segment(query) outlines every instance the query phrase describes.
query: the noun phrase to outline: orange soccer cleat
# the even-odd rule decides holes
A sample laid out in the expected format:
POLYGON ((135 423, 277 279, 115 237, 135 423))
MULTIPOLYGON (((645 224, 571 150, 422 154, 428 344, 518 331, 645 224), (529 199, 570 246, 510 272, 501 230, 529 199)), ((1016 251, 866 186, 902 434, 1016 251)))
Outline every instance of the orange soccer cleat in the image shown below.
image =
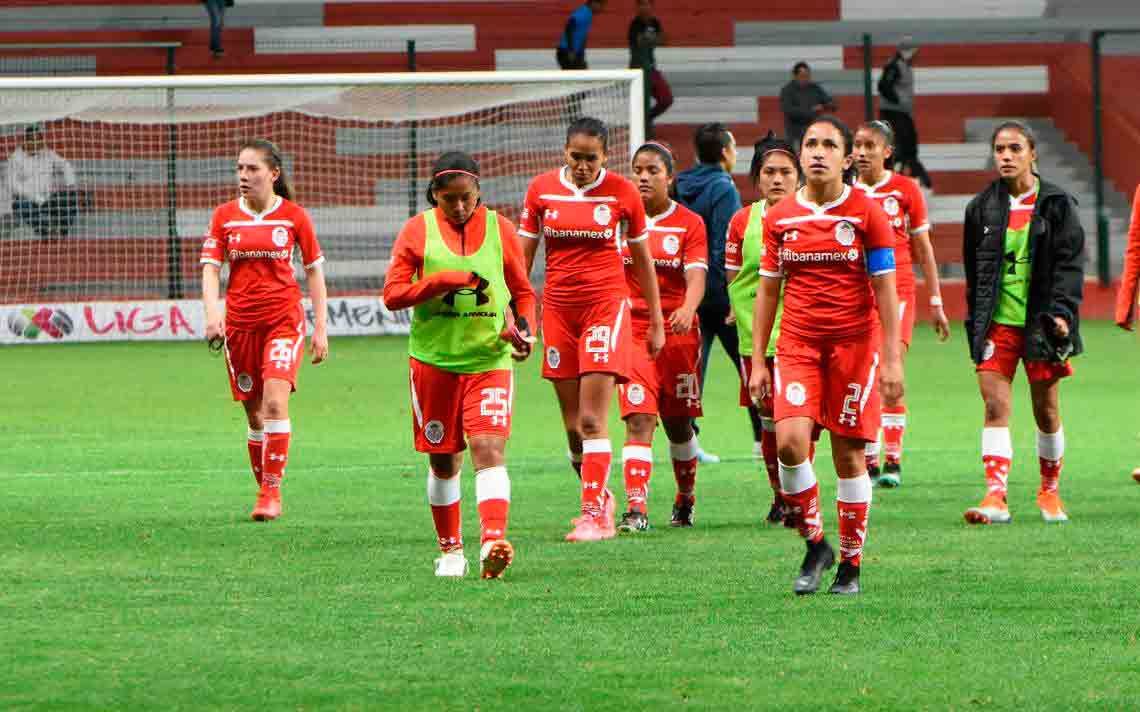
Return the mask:
POLYGON ((972 524, 1009 524, 1012 519, 1007 505, 1005 496, 991 492, 987 494, 980 504, 967 510, 964 515, 965 520, 972 524))
POLYGON ((514 554, 513 546, 505 539, 486 541, 481 548, 480 566, 482 579, 494 579, 501 578, 504 572, 513 562, 514 554))
POLYGON ((259 493, 255 506, 251 514, 251 518, 255 521, 269 521, 277 519, 281 514, 282 508, 280 490, 275 488, 262 488, 259 493))
POLYGON ((1055 523, 1068 521, 1068 517, 1063 504, 1058 494, 1055 490, 1050 491, 1040 490, 1037 495, 1036 501, 1045 522, 1055 523))

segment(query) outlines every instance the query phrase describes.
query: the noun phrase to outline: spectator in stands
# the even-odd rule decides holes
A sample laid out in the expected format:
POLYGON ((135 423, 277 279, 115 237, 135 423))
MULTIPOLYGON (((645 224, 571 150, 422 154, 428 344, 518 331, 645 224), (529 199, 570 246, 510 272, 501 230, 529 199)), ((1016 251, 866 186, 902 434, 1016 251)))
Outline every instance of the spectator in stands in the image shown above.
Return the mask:
POLYGON ((918 157, 918 139, 916 126, 913 117, 915 84, 914 79, 913 63, 919 48, 909 37, 905 37, 898 45, 896 53, 885 67, 878 83, 878 90, 881 96, 880 107, 880 118, 888 122, 894 131, 896 144, 893 158, 896 171, 913 177, 929 188, 931 184, 930 178, 918 157))
POLYGON ((651 134, 651 123, 672 105, 673 97, 670 87, 655 61, 655 49, 667 42, 660 20, 653 14, 653 0, 637 0, 637 14, 630 25, 628 36, 631 57, 630 68, 646 68, 648 84, 654 103, 648 114, 647 124, 651 134))
MULTIPOLYGON (((722 123, 710 123, 700 127, 695 134, 695 145, 700 165, 677 174, 676 182, 677 198, 685 206, 702 216, 706 226, 708 243, 708 273, 704 298, 698 310, 702 340, 701 385, 703 391, 711 346, 715 339, 719 339, 733 365, 733 370, 738 370, 740 359, 736 326, 727 322, 730 311, 725 268, 725 248, 728 225, 734 215, 742 206, 741 199, 731 174, 738 158, 734 135, 722 123)), ((705 453, 703 449, 698 451, 701 462, 718 462, 720 458, 705 453)))
POLYGON ((7 168, 7 181, 12 200, 12 211, 19 221, 30 226, 41 238, 66 237, 78 211, 79 198, 75 170, 68 161, 47 146, 40 128, 33 125, 26 128, 22 144, 9 156, 7 168))
POLYGON ((206 7, 210 22, 210 50, 215 59, 225 54, 222 46, 222 33, 224 26, 224 16, 226 7, 234 7, 234 0, 202 0, 206 7))
POLYGON ((822 113, 837 111, 837 106, 832 97, 818 84, 812 81, 811 67, 805 62, 799 61, 793 68, 793 79, 782 88, 780 95, 780 105, 785 117, 785 139, 798 149, 804 132, 809 124, 822 113))
POLYGON ((588 0, 571 13, 564 27, 556 52, 557 61, 561 69, 567 70, 584 69, 588 68, 586 61, 586 46, 594 15, 603 11, 607 0, 588 0))

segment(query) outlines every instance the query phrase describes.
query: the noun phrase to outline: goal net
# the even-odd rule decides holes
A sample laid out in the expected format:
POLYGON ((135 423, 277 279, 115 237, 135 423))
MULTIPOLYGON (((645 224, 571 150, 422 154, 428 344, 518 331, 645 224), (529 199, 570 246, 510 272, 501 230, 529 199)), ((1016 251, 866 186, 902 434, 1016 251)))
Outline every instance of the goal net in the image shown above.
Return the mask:
POLYGON ((326 258, 331 333, 376 333, 406 330, 406 319, 387 313, 377 300, 394 240, 405 219, 427 208, 426 193, 432 163, 444 150, 467 150, 481 163, 483 201, 515 220, 531 177, 561 164, 566 125, 578 115, 597 116, 611 128, 611 168, 628 174, 628 156, 643 134, 640 72, 623 70, 580 72, 492 72, 409 74, 199 76, 193 77, 0 79, 0 343, 117 338, 200 338, 198 253, 214 207, 236 197, 236 150, 245 139, 263 137, 278 143, 298 202, 310 212, 326 258))

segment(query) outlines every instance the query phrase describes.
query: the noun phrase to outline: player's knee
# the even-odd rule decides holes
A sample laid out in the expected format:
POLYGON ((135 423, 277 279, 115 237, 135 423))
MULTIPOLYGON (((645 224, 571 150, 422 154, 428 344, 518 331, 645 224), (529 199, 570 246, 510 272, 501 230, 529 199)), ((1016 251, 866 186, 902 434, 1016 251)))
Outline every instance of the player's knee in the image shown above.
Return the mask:
POLYGON ((505 439, 497 437, 472 437, 469 442, 472 461, 476 469, 482 469, 503 464, 505 451, 505 439))
POLYGON ((991 397, 985 399, 985 418, 987 422, 1003 422, 1009 419, 1010 407, 1008 401, 1003 398, 991 397))
POLYGON ((262 405, 261 415, 263 419, 276 420, 284 419, 288 417, 288 398, 264 398, 262 405))
POLYGON ((651 441, 656 424, 656 417, 645 414, 634 414, 629 417, 627 421, 627 433, 628 439, 641 442, 646 442, 651 441))
POLYGON ((579 419, 579 431, 583 439, 594 439, 606 436, 606 424, 602 418, 592 413, 582 413, 579 419))
POLYGON ((784 464, 790 466, 798 465, 808 459, 808 455, 809 447, 807 441, 801 442, 797 440, 779 444, 777 452, 779 461, 784 464))

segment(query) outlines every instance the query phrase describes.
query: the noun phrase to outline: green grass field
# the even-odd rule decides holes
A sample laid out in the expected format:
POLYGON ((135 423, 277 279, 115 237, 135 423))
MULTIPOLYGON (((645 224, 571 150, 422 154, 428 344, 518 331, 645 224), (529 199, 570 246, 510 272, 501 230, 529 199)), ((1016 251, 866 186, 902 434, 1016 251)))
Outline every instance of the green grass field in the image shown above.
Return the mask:
MULTIPOLYGON (((1103 324, 1087 325, 1088 352, 1062 394, 1068 449, 1062 489, 1073 521, 1065 525, 1043 525, 1033 503, 1038 478, 1027 390, 1019 375, 1015 405, 1011 527, 969 528, 960 515, 984 493, 979 460, 980 403, 960 333, 942 347, 922 328, 908 363, 909 423, 903 489, 876 493, 860 598, 796 597, 790 591, 803 548, 794 533, 758 524, 769 503, 766 481, 748 455, 751 444, 745 413, 734 406, 736 382, 721 351, 715 352, 701 443, 727 460, 698 474, 697 527, 687 531, 666 527, 674 483, 660 434, 650 516, 658 528, 643 536, 593 544, 563 543, 578 498, 553 395, 534 360, 520 369, 508 463, 513 481, 511 537, 519 556, 504 581, 438 580, 432 575, 435 541, 425 497, 425 460, 412 451, 403 339, 337 339, 328 365, 304 368, 292 408, 294 434, 282 519, 266 525, 247 520, 256 492, 246 463, 244 419, 225 387, 224 365, 199 344, 124 344, 0 349, 6 382, 0 415, 0 709, 195 709, 206 708, 575 709, 772 708, 804 703, 822 709, 1136 709, 1140 704, 1140 560, 1137 553, 1140 489, 1127 475, 1139 461, 1135 341, 1103 324)), ((463 484, 469 559, 478 554, 474 483, 468 466, 463 484)), ((829 536, 835 541, 834 475, 826 455, 818 460, 829 536)))

